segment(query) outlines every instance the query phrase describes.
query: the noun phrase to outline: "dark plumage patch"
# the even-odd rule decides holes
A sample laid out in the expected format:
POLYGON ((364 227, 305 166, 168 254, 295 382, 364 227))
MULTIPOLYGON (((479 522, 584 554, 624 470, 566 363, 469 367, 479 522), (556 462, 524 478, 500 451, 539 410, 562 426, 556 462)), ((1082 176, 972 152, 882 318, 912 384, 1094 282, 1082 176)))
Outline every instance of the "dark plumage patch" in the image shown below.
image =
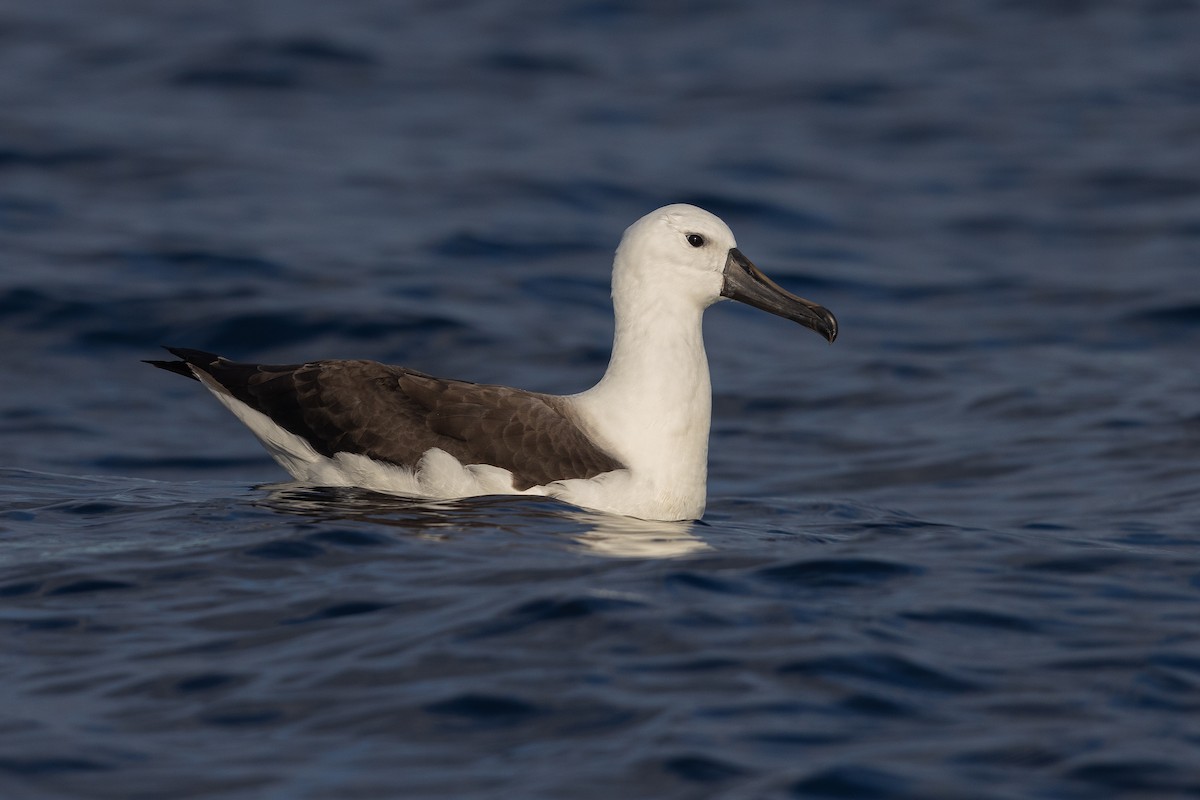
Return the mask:
POLYGON ((185 376, 194 380, 198 380, 187 363, 183 361, 143 360, 143 362, 159 368, 185 376))
POLYGON ((511 471, 517 491, 563 479, 588 478, 625 466, 592 442, 580 428, 562 398, 504 387, 436 378, 409 369, 367 361, 322 361, 292 365, 240 364, 203 351, 166 348, 181 361, 147 361, 157 367, 193 378, 192 367, 203 371, 238 400, 259 411, 290 432, 308 441, 317 452, 329 457, 339 453, 358 454, 411 469, 425 452, 437 446, 465 464, 489 464, 511 471))

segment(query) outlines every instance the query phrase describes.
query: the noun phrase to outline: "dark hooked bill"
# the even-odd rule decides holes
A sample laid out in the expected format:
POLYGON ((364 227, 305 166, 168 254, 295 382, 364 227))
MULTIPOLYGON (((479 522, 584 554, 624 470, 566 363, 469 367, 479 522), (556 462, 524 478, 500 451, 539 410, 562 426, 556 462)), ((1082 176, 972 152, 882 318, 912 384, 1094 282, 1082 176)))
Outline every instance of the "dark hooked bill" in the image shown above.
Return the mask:
POLYGON ((731 248, 724 271, 724 283, 721 295, 796 322, 819 333, 831 343, 836 339, 838 329, 837 320, 829 310, 817 304, 788 292, 769 278, 736 248, 731 248))

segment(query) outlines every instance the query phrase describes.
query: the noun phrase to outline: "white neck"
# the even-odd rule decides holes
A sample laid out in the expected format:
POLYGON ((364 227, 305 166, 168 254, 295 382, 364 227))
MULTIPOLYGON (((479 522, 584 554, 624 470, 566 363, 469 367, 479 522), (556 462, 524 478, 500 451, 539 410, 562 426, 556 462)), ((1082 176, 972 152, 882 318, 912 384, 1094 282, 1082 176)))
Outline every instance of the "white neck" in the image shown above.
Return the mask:
POLYGON ((702 335, 703 305, 687 295, 673 292, 614 291, 615 333, 611 359, 605 375, 595 387, 571 399, 596 437, 627 465, 637 482, 660 497, 670 497, 675 504, 704 508, 708 442, 711 413, 711 385, 702 335))

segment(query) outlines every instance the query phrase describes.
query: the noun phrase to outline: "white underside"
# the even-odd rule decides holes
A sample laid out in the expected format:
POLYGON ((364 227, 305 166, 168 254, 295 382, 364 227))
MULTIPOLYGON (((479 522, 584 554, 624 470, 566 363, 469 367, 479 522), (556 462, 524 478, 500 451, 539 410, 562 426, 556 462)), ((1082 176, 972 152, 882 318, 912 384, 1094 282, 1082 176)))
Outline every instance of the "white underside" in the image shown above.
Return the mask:
POLYGON ((328 457, 317 452, 302 438, 282 428, 265 415, 233 397, 205 374, 198 372, 198 377, 217 399, 253 432, 273 458, 298 481, 315 486, 345 486, 404 496, 434 499, 454 499, 491 495, 520 495, 547 496, 584 508, 646 519, 669 520, 697 519, 703 512, 703 497, 698 505, 689 497, 672 497, 637 479, 629 469, 616 470, 588 479, 563 480, 522 490, 514 489, 512 472, 498 467, 484 464, 464 464, 444 450, 434 448, 425 452, 413 469, 378 461, 359 454, 341 453, 328 457))

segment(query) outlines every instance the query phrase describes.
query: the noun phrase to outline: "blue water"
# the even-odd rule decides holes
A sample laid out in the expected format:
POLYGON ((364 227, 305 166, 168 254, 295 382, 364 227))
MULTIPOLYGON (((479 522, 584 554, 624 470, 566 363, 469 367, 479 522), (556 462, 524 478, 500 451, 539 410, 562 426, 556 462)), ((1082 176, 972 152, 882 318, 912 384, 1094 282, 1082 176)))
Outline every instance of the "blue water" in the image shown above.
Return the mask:
POLYGON ((1200 798, 1200 30, 1197 2, 701 3, 671 6, 625 2, 59 2, 0 6, 0 689, 0 798, 1065 798, 1200 798), (835 346, 777 318, 723 303, 705 322, 715 390, 708 514, 697 524, 643 524, 520 497, 431 504, 294 486, 241 426, 193 383, 142 365, 163 344, 211 349, 244 360, 370 357, 448 376, 567 393, 587 388, 603 370, 612 326, 606 290, 611 253, 625 226, 657 205, 693 201, 725 217, 746 254, 785 286, 834 310, 843 330, 835 346))

